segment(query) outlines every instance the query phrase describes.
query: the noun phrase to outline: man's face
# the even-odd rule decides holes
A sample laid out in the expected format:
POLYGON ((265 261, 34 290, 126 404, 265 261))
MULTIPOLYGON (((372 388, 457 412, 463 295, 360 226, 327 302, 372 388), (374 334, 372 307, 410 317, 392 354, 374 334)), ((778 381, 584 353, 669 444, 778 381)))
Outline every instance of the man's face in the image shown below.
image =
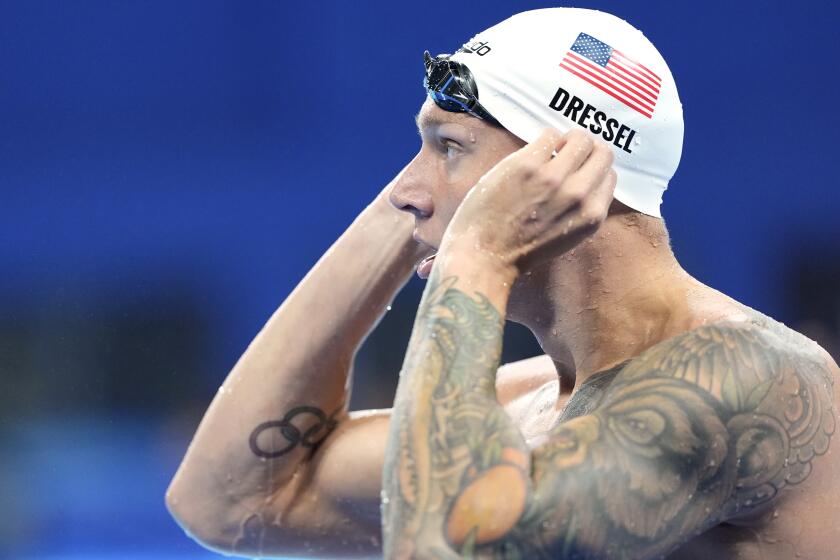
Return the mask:
POLYGON ((390 201, 396 208, 412 213, 415 217, 415 239, 438 249, 444 233, 458 206, 475 183, 500 160, 526 144, 506 130, 492 126, 480 119, 464 113, 453 113, 442 110, 427 98, 417 117, 417 125, 422 141, 421 149, 392 186, 389 196, 390 201))

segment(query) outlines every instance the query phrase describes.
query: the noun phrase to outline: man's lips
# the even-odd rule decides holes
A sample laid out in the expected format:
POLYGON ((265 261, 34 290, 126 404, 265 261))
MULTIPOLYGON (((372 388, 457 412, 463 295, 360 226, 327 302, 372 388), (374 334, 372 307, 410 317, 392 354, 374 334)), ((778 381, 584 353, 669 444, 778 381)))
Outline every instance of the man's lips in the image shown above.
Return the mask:
POLYGON ((426 280, 431 272, 431 270, 435 259, 436 253, 423 259, 417 266, 416 272, 419 277, 426 280))
MULTIPOLYGON (((416 271, 419 277, 425 279, 429 276, 436 255, 436 251, 422 260, 417 266, 416 271)), ((417 230, 415 229, 412 235, 413 239, 418 243, 437 251, 437 248, 422 239, 419 235, 417 230)))

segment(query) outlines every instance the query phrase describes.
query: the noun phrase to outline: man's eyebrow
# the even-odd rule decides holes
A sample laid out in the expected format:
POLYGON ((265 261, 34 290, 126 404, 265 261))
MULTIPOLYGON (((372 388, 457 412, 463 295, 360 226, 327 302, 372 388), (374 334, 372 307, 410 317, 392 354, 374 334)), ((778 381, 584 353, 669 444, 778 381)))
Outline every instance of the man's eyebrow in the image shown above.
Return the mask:
POLYGON ((418 112, 415 116, 415 121, 418 131, 422 131, 422 129, 427 127, 440 125, 446 122, 439 119, 433 116, 428 113, 424 113, 418 112))

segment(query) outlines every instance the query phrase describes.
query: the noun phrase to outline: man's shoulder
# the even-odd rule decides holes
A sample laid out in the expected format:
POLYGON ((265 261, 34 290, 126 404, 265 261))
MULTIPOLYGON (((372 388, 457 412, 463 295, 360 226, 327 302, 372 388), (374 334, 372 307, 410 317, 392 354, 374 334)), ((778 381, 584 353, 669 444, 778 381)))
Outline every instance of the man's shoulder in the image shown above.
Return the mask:
MULTIPOLYGON (((683 453, 685 445, 717 448, 722 455, 705 461, 709 465, 720 465, 726 456, 726 471, 715 471, 715 477, 727 476, 725 487, 734 489, 721 511, 720 520, 751 513, 774 499, 783 488, 803 482, 812 471, 812 463, 827 452, 836 424, 833 374, 837 366, 816 343, 775 321, 758 315, 745 321, 723 321, 702 325, 655 345, 629 363, 616 379, 604 404, 604 415, 611 417, 631 411, 637 416, 642 408, 646 424, 669 425, 681 428, 671 440, 659 435, 662 449, 683 453)), ((673 433, 663 429, 662 435, 673 433)))
POLYGON ((838 370, 837 365, 828 353, 811 339, 775 320, 751 309, 749 314, 733 319, 727 319, 699 326, 657 344, 631 361, 623 375, 624 379, 642 375, 660 374, 700 382, 701 377, 711 375, 718 378, 719 386, 713 378, 705 380, 722 389, 727 376, 749 386, 765 383, 791 369, 796 370, 805 382, 831 383, 838 370))
POLYGON ((700 326, 656 345, 631 362, 619 376, 622 384, 633 385, 651 384, 654 379, 665 380, 676 392, 682 386, 699 395, 704 395, 726 424, 749 425, 763 418, 781 432, 779 441, 787 442, 785 446, 802 448, 803 458, 824 453, 835 428, 835 381, 837 366, 827 352, 805 336, 763 315, 757 313, 747 321, 722 321, 700 326))

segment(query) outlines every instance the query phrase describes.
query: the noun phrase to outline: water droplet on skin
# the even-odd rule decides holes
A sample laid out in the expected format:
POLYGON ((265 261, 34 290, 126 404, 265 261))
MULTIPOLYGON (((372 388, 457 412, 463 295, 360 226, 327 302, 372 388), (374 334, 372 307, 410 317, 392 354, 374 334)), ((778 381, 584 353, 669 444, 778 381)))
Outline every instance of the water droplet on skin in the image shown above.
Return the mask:
POLYGON ((389 311, 393 308, 391 307, 393 306, 389 305, 387 306, 386 307, 386 311, 389 311))

